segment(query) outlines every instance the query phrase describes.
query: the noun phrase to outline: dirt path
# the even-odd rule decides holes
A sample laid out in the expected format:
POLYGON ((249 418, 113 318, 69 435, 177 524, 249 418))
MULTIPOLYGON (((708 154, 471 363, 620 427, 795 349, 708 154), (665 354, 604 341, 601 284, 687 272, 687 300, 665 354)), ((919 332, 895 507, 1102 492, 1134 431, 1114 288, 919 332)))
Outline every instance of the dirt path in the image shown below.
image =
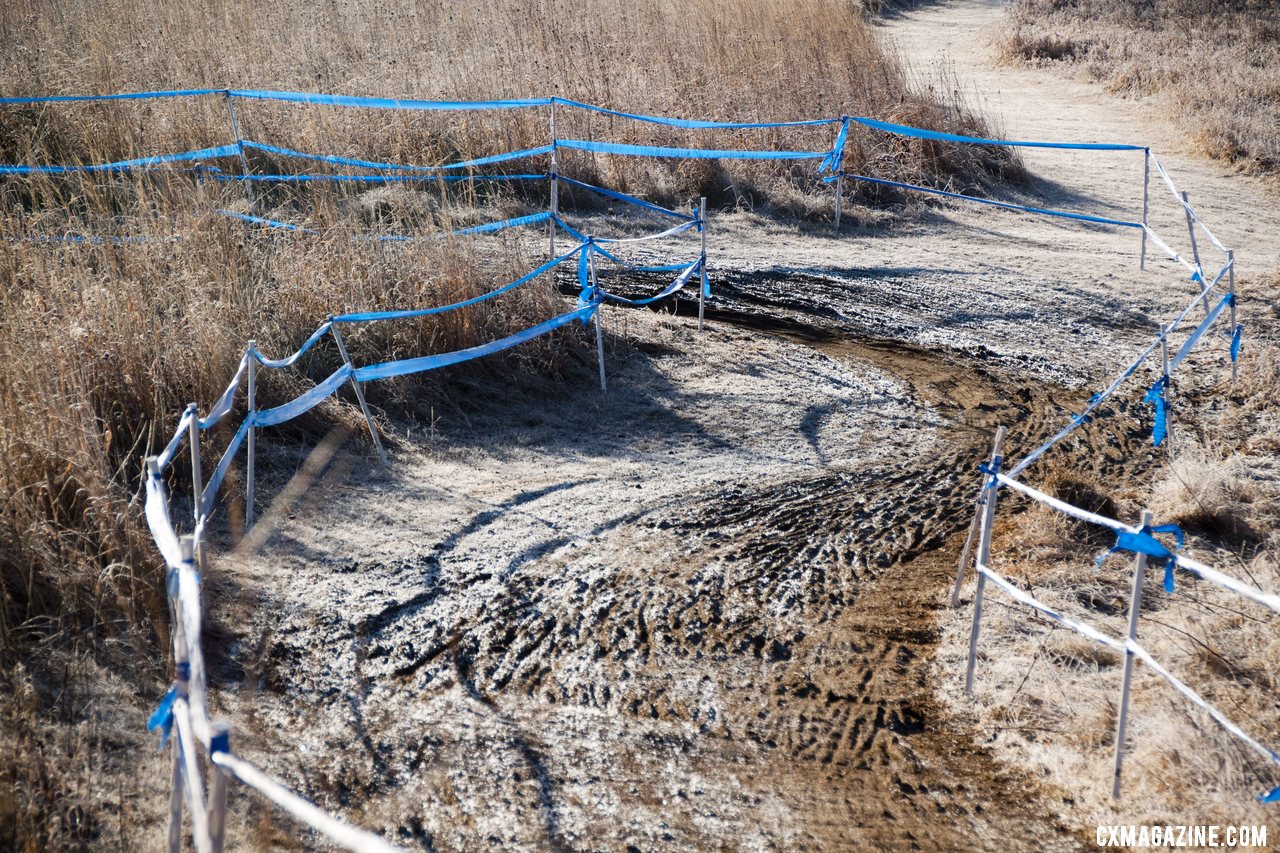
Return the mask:
MULTIPOLYGON (((739 214, 716 221, 712 244, 717 292, 710 331, 699 336, 687 319, 640 311, 611 311, 609 360, 610 394, 595 391, 589 350, 573 380, 544 397, 516 388, 446 412, 438 429, 403 435, 390 472, 369 471, 367 460, 345 456, 300 503, 274 507, 275 533, 264 550, 214 590, 230 651, 214 662, 227 712, 252 726, 236 743, 316 800, 417 849, 971 849, 1079 849, 1092 835, 1054 817, 1063 793, 995 762, 931 694, 937 612, 972 496, 973 467, 997 422, 1013 425, 1015 447, 1043 436, 1185 296, 1174 274, 1138 276, 1133 234, 955 208, 887 233, 800 233, 739 214)), ((904 12, 885 28, 921 64, 951 43, 958 73, 990 92, 1012 136, 1144 139, 1147 129, 1105 96, 1025 70, 989 68, 979 47, 1000 14, 997 4, 968 0, 904 12)), ((1134 162, 1061 167, 1029 159, 1057 182, 1038 187, 1046 198, 1119 210, 1132 205, 1134 162)), ((1088 435, 1078 454, 1112 467, 1144 464, 1138 411, 1088 435)), ((1274 267, 1265 221, 1206 204, 1205 215, 1241 247, 1274 267)), ((1182 171, 1194 196, 1221 199, 1240 186, 1200 163, 1182 171)), ((282 844, 286 835, 242 809, 235 838, 282 844)))

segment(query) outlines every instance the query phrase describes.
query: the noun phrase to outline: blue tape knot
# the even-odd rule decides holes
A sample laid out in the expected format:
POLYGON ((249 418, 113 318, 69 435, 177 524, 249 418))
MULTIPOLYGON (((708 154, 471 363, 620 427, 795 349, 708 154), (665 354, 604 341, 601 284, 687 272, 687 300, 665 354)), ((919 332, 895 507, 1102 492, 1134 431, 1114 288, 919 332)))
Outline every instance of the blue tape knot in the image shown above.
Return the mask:
POLYGON ((170 687, 148 720, 146 728, 149 732, 160 728, 161 734, 160 747, 164 748, 168 743, 172 728, 173 720, 173 706, 178 695, 177 686, 175 685, 170 687))
POLYGON ((1162 376, 1147 392, 1142 401, 1155 407, 1155 418, 1153 428, 1153 445, 1159 447, 1167 435, 1167 401, 1165 393, 1168 383, 1168 376, 1162 376))
POLYGON ((1100 567, 1109 556, 1120 551, 1144 554, 1152 561, 1164 566, 1164 589, 1171 594, 1174 590, 1174 571, 1177 560, 1177 555, 1153 536, 1157 533, 1166 533, 1174 535, 1176 542, 1176 550, 1180 550, 1184 544, 1184 533, 1177 524, 1152 525, 1145 526, 1137 532, 1122 531, 1117 534, 1116 544, 1108 551, 1097 558, 1096 563, 1100 567))

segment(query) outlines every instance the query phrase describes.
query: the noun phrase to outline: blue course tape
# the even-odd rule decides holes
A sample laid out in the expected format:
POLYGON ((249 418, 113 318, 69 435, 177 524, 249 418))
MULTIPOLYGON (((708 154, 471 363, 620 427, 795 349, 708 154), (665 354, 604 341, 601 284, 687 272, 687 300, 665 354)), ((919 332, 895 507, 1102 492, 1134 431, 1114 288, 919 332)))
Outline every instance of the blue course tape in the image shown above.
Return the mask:
POLYGON ((557 142, 558 147, 601 153, 638 156, 691 159, 724 159, 779 160, 825 159, 829 152, 736 150, 726 149, 702 149, 636 145, 571 139, 562 139, 557 142))
POLYGON ((1187 356, 1224 310, 1234 301, 1234 294, 1227 293, 1212 309, 1201 323, 1192 333, 1170 360, 1169 370, 1171 374, 1187 356))
POLYGON ((770 122, 729 122, 682 119, 624 112, 557 97, 550 99, 556 104, 638 121, 686 129, 735 129, 776 128, 825 125, 841 122, 839 118, 770 122))
POLYGON ((436 369, 483 357, 515 346, 538 337, 577 320, 587 321, 597 308, 599 304, 591 303, 494 342, 454 352, 395 361, 359 368, 354 373, 356 379, 361 382, 417 373, 436 369))
POLYGON ((235 219, 248 223, 284 230, 311 235, 318 235, 320 232, 293 224, 256 216, 222 209, 214 210, 216 214, 235 219))
POLYGON ((257 427, 275 426, 296 418, 318 405, 336 392, 341 385, 351 377, 353 371, 350 365, 344 364, 324 380, 302 395, 280 406, 255 412, 253 416, 253 425, 257 427))
POLYGON ((178 695, 177 686, 170 687, 161 700, 157 707, 147 721, 146 730, 150 732, 159 729, 161 734, 161 740, 160 744, 162 748, 167 745, 171 732, 174 718, 173 707, 178 695))
POLYGON ((79 166, 34 166, 0 165, 0 174, 64 174, 68 173, 125 171, 176 162, 185 162, 238 155, 242 148, 237 144, 231 144, 178 153, 159 155, 107 163, 79 166))
POLYGON ((41 97, 10 97, 0 98, 0 104, 11 105, 65 102, 107 101, 188 97, 218 94, 224 94, 226 90, 218 89, 200 89, 196 90, 176 90, 98 95, 51 96, 41 97))
POLYGON ((1164 566, 1164 587, 1167 593, 1175 592, 1174 571, 1177 560, 1176 554, 1153 537, 1154 533, 1169 533, 1175 535, 1178 551, 1184 546, 1184 534, 1180 527, 1174 523, 1154 526, 1144 526, 1139 532, 1118 531, 1116 543, 1108 552, 1098 557, 1096 561, 1099 566, 1112 554, 1121 551, 1144 554, 1153 560, 1156 564, 1164 566))
MULTIPOLYGON (((1026 206, 977 197, 911 184, 849 173, 845 173, 844 177, 854 180, 922 192, 999 207, 1006 209, 1056 217, 1116 226, 1141 229, 1142 223, 1119 220, 1103 217, 1026 206)), ((823 179, 825 183, 836 180, 838 176, 831 176, 823 179)))
POLYGON ((228 471, 230 466, 253 424, 250 418, 246 418, 242 423, 233 437, 209 480, 205 485, 201 497, 201 505, 202 515, 208 516, 212 511, 217 492, 228 471))
POLYGON ((635 306, 644 306, 654 303, 671 296, 682 289, 700 268, 702 264, 701 258, 685 268, 681 274, 669 285, 660 292, 651 297, 639 299, 629 299, 602 290, 600 294, 603 298, 617 303, 635 306))
POLYGON ((549 145, 487 156, 465 161, 432 166, 408 165, 343 157, 334 155, 322 155, 312 154, 274 145, 246 140, 241 142, 245 147, 270 153, 338 165, 365 168, 421 172, 433 172, 449 169, 461 169, 548 154, 553 151, 553 146, 549 145))
POLYGON ((436 111, 453 111, 507 109, 548 106, 552 103, 550 98, 479 101, 436 101, 412 99, 395 99, 265 90, 231 90, 227 93, 232 97, 308 104, 385 109, 436 111))
POLYGON ((1232 362, 1236 362, 1239 356, 1243 329, 1243 325, 1237 324, 1232 334, 1230 345, 1230 357, 1232 362))
POLYGON ((467 300, 433 308, 393 311, 357 312, 338 315, 332 318, 332 322, 339 323, 365 322, 413 318, 443 313, 476 304, 507 292, 539 276, 579 253, 583 247, 579 246, 568 253, 545 263, 524 276, 495 290, 467 300))
POLYGON ((249 350, 249 356, 265 367, 273 369, 279 369, 291 366, 295 363, 319 341, 331 328, 331 322, 326 322, 316 329, 308 339, 291 356, 274 360, 265 358, 255 349, 249 350))
POLYGON ((1153 445, 1159 447, 1167 435, 1167 402, 1164 394, 1168 383, 1168 376, 1162 376, 1145 394, 1143 402, 1154 406, 1155 412, 1153 430, 1153 445))
POLYGON ((468 175, 440 175, 436 174, 392 175, 343 175, 339 174, 253 175, 217 174, 214 179, 225 182, 290 183, 363 183, 384 184, 422 182, 442 182, 447 183, 464 182, 521 181, 546 180, 546 174, 468 175))
POLYGON ((549 212, 538 213, 480 225, 467 227, 449 232, 453 235, 465 235, 495 232, 509 228, 535 224, 549 220, 553 215, 549 212))
POLYGON ((839 174, 843 167, 844 152, 849 126, 850 118, 846 117, 841 120, 841 127, 831 151, 823 160, 819 167, 819 173, 830 172, 839 174))
POLYGON ((580 187, 604 196, 628 203, 661 214, 685 221, 695 221, 695 218, 627 194, 603 188, 570 178, 563 175, 557 175, 558 179, 573 186, 580 187))
POLYGON ((1083 150, 1126 151, 1130 150, 1141 151, 1147 150, 1144 146, 1106 143, 1075 143, 1001 140, 960 135, 929 130, 881 121, 865 117, 851 117, 853 121, 875 129, 904 136, 954 142, 966 144, 993 145, 999 146, 1083 150))

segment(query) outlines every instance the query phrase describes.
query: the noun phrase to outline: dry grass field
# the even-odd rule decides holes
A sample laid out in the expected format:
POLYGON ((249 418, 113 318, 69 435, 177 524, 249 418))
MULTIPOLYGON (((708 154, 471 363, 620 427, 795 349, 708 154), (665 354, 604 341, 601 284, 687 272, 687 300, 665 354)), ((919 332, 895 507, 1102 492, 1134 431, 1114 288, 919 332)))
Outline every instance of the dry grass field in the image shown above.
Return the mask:
POLYGON ((1016 0, 1001 48, 1006 59, 1067 66, 1105 84, 1112 92, 1136 98, 1151 97, 1190 135, 1195 145, 1206 155, 1238 165, 1243 170, 1275 175, 1280 168, 1280 51, 1280 7, 1269 0, 1155 0, 1141 4, 1122 0, 1016 0))

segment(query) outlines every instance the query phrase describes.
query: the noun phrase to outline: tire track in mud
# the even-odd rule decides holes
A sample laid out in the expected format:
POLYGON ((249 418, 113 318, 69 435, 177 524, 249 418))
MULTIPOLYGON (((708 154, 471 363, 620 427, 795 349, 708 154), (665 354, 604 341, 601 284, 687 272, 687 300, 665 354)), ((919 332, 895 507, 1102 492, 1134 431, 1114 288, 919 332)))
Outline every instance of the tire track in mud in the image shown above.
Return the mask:
MULTIPOLYGON (((882 462, 845 470, 838 459, 803 476, 763 483, 741 478, 598 529, 634 547, 634 558, 607 572, 560 582, 555 566, 568 566, 568 538, 549 529, 512 560, 466 579, 467 584, 499 582, 501 592, 446 618, 431 605, 461 591, 440 581, 439 567, 462 537, 503 521, 503 511, 483 509, 416 561, 428 588, 417 596, 392 603, 354 625, 358 681, 409 695, 459 687, 526 775, 518 783, 496 779, 487 797, 540 817, 537 847, 582 849, 562 827, 563 791, 576 769, 556 756, 566 745, 526 713, 528 705, 592 709, 618 717, 656 749, 698 754, 714 773, 726 756, 745 754, 803 826, 785 844, 814 849, 956 849, 984 838, 1029 839, 1027 847, 1074 849, 1080 840, 1053 818, 1056 792, 995 763, 933 699, 929 686, 941 589, 950 581, 977 484, 976 468, 998 423, 1034 440, 1053 431, 1082 395, 1019 382, 995 362, 812 324, 785 308, 759 300, 748 311, 733 302, 714 313, 719 320, 805 344, 834 358, 864 363, 901 381, 916 399, 947 418, 946 442, 925 458, 903 458, 902 448, 885 447, 882 462), (670 733, 668 723, 697 731, 696 743, 670 733)), ((1082 445, 1068 456, 1109 458, 1114 466, 1132 465, 1141 433, 1123 416, 1082 431, 1082 445)), ((711 842, 688 816, 673 812, 662 822, 671 838, 699 847, 711 842)), ((510 503, 524 507, 580 482, 520 491, 510 503)), ((415 743, 422 736, 393 728, 381 732, 384 742, 415 743)), ((401 752, 421 765, 423 748, 383 750, 393 766, 401 752)), ((430 818, 430 808, 403 816, 404 826, 421 827, 430 818)), ((374 768, 379 779, 413 772, 413 767, 374 768)), ((629 785, 644 773, 617 769, 629 785)))

